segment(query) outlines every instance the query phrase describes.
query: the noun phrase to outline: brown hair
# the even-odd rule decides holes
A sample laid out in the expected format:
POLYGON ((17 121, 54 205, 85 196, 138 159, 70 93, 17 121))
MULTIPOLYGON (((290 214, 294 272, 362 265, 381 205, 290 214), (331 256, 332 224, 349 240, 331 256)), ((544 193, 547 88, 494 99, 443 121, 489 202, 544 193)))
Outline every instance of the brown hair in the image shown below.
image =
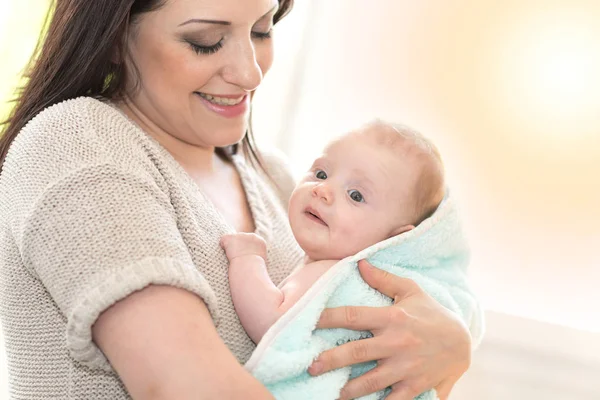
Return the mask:
MULTIPOLYGON (((26 71, 27 83, 18 91, 14 106, 7 120, 1 123, 5 128, 0 140, 0 172, 11 143, 24 126, 43 109, 66 100, 82 96, 89 96, 99 98, 118 99, 124 95, 126 71, 122 62, 115 63, 113 59, 115 54, 122 58, 126 37, 130 24, 134 24, 142 14, 159 9, 166 0, 54 0, 46 18, 45 28, 46 32, 40 39, 26 71)), ((264 169, 255 147, 251 127, 241 143, 245 155, 264 169)), ((293 0, 279 0, 279 9, 273 18, 275 23, 282 19, 293 7, 293 0)), ((221 157, 227 158, 238 151, 238 144, 216 150, 221 157)))

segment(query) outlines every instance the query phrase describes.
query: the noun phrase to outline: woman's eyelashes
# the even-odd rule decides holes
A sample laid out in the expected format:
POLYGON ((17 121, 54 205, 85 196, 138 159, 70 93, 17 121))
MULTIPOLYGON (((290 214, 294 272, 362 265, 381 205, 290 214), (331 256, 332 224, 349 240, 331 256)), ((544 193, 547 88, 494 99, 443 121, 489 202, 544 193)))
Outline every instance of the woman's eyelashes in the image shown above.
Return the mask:
POLYGON ((273 17, 268 18, 264 18, 256 23, 253 28, 255 28, 251 32, 251 36, 256 39, 263 40, 269 39, 272 37, 273 25, 273 17))
MULTIPOLYGON (((186 40, 196 54, 213 54, 220 50, 223 46, 224 39, 222 37, 216 44, 210 45, 202 45, 195 42, 191 40, 186 40)), ((266 32, 251 32, 252 39, 253 38, 261 41, 269 39, 272 37, 272 29, 266 32)))
POLYGON ((258 40, 263 40, 270 39, 272 36, 272 29, 270 29, 266 32, 260 32, 254 31, 251 33, 253 38, 260 39, 258 40))
POLYGON ((213 45, 206 46, 204 45, 200 45, 188 40, 187 42, 197 54, 213 54, 215 53, 223 47, 223 39, 220 40, 220 41, 213 45))

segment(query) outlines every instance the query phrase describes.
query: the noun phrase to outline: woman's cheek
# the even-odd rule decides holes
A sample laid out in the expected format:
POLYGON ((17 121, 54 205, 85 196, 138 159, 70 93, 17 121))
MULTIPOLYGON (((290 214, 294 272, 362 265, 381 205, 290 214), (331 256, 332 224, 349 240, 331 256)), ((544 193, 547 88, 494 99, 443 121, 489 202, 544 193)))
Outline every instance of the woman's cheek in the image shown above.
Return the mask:
POLYGON ((261 70, 264 77, 270 69, 272 65, 274 56, 274 52, 273 39, 269 39, 264 42, 257 45, 255 49, 256 53, 257 62, 261 70))

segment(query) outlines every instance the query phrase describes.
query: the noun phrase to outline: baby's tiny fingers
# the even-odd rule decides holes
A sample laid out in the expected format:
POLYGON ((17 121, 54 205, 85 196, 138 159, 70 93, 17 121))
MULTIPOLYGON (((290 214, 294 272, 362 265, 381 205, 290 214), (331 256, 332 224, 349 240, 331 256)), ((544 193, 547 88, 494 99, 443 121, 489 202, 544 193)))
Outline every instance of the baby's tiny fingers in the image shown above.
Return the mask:
POLYGON ((231 239, 233 235, 229 234, 227 234, 222 236, 219 243, 222 248, 224 248, 230 243, 230 239, 231 239))

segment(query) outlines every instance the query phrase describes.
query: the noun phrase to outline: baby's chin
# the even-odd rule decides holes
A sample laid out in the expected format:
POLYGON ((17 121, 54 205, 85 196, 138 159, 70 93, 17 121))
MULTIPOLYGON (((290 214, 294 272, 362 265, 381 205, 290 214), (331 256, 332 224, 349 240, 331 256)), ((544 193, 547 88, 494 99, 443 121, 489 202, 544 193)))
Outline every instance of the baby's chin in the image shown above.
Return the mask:
POLYGON ((302 225, 296 225, 293 220, 290 220, 292 232, 298 244, 311 261, 330 260, 340 260, 354 254, 353 249, 345 248, 337 243, 333 245, 329 239, 328 229, 325 231, 320 230, 315 232, 306 231, 302 225))
POLYGON ((303 250, 311 261, 332 260, 340 260, 354 254, 353 252, 346 249, 341 249, 338 247, 334 249, 332 247, 329 243, 317 243, 313 240, 298 240, 298 243, 303 250))

